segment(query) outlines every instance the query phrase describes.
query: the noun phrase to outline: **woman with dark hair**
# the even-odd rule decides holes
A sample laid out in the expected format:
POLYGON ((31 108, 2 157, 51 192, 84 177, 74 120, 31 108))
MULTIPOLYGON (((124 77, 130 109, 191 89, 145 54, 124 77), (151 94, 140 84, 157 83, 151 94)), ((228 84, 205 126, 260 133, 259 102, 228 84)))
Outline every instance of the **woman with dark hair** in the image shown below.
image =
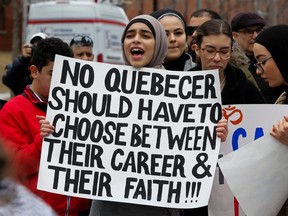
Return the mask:
POLYGON ((195 67, 191 70, 197 71, 201 70, 205 70, 218 69, 220 79, 221 87, 222 105, 233 104, 255 104, 264 103, 264 99, 263 97, 255 85, 248 80, 240 69, 230 64, 229 62, 232 52, 233 38, 231 29, 228 23, 222 20, 217 20, 216 19, 207 21, 200 26, 197 30, 197 35, 196 42, 197 46, 195 50, 197 55, 200 59, 200 63, 195 67))
MULTIPOLYGON (((232 52, 233 38, 231 29, 228 23, 222 20, 211 19, 202 24, 197 30, 196 47, 195 51, 200 60, 199 64, 191 70, 193 71, 206 70, 218 69, 219 73, 221 91, 222 105, 237 104, 255 104, 264 103, 264 99, 263 97, 255 85, 247 79, 242 70, 229 63, 232 52)), ((195 215, 208 216, 208 210, 207 206, 200 209, 193 209, 185 210, 185 215, 195 215)))
POLYGON ((187 38, 186 23, 184 18, 180 12, 170 9, 162 9, 154 12, 151 15, 157 19, 162 24, 165 29, 167 37, 168 47, 168 51, 164 61, 164 65, 165 69, 169 70, 180 71, 186 71, 197 65, 192 61, 192 57, 186 52, 187 38))

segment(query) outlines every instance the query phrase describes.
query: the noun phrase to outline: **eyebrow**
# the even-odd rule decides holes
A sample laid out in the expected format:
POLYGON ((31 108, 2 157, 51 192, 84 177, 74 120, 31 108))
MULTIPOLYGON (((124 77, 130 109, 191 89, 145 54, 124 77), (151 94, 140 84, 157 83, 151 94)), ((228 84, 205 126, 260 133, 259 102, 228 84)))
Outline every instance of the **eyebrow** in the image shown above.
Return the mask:
POLYGON ((263 27, 261 26, 257 26, 259 27, 249 27, 243 28, 246 30, 254 30, 263 29, 263 27))
POLYGON ((179 30, 186 31, 182 28, 177 28, 175 29, 173 30, 179 30))
MULTIPOLYGON (((140 32, 145 33, 149 33, 153 35, 154 34, 150 31, 145 29, 140 29, 140 32)), ((130 29, 132 30, 128 30, 127 33, 132 33, 136 32, 136 29, 130 29)))
POLYGON ((167 32, 173 31, 172 32, 181 30, 181 31, 185 32, 186 31, 182 28, 175 28, 177 29, 168 30, 170 29, 165 29, 166 33, 167 32))
MULTIPOLYGON (((210 45, 203 45, 206 47, 215 48, 216 50, 217 47, 210 45)), ((231 46, 226 46, 219 48, 220 49, 224 49, 231 48, 231 46)))
POLYGON ((266 54, 260 54, 254 57, 257 59, 260 57, 265 56, 269 56, 266 54))

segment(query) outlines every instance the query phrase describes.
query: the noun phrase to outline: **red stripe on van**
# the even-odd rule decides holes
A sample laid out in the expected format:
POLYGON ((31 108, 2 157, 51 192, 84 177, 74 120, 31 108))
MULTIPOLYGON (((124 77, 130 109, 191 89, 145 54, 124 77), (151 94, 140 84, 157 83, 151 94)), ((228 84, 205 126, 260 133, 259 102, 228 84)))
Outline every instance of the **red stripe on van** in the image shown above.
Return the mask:
POLYGON ((28 20, 27 23, 30 24, 34 25, 33 24, 56 23, 97 23, 110 24, 122 26, 126 27, 126 24, 121 22, 111 20, 99 19, 70 19, 56 20, 50 19, 52 20, 46 19, 48 20, 28 20))

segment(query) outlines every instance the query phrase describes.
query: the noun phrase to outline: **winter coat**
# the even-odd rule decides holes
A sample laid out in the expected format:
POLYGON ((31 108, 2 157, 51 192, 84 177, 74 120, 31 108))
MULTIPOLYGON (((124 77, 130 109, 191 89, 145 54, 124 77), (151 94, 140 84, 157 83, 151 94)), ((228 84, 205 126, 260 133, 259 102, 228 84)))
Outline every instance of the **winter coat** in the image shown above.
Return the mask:
POLYGON ((25 89, 26 85, 31 83, 29 65, 30 67, 30 59, 32 58, 24 58, 23 56, 19 56, 10 64, 6 65, 5 69, 5 73, 3 74, 2 79, 3 84, 10 88, 13 93, 15 96, 23 93, 24 89, 25 89))
MULTIPOLYGON (((224 71, 225 77, 226 75, 226 80, 224 88, 221 93, 222 100, 222 104, 224 105, 235 104, 263 104, 265 101, 262 95, 254 84, 248 80, 244 74, 240 69, 235 67, 230 64, 228 64, 225 69, 224 71)), ((193 68, 192 71, 201 70, 201 62, 200 64, 193 68)))
POLYGON ((241 69, 244 73, 248 80, 249 80, 260 90, 258 85, 252 74, 248 69, 249 65, 249 59, 244 52, 240 47, 238 43, 234 43, 233 46, 233 51, 231 55, 231 57, 229 61, 232 65, 241 69))
POLYGON ((11 160, 16 164, 16 175, 20 182, 32 191, 32 192, 40 197, 47 203, 60 215, 64 216, 67 208, 69 212, 68 216, 77 216, 79 211, 83 211, 89 208, 90 201, 89 200, 66 196, 47 192, 37 189, 37 185, 41 152, 42 144, 42 138, 40 134, 40 126, 39 121, 36 117, 36 115, 42 116, 46 116, 47 102, 41 102, 32 91, 28 85, 23 94, 13 98, 6 103, 0 111, 0 133, 10 151, 11 160))
POLYGON ((177 216, 179 215, 177 210, 175 209, 171 209, 160 207, 149 206, 143 205, 131 204, 127 203, 111 202, 96 200, 94 200, 91 208, 90 215, 88 216, 116 216, 114 215, 121 216, 177 216))
POLYGON ((192 56, 187 53, 184 52, 177 60, 167 63, 165 63, 163 64, 166 70, 181 71, 187 71, 197 65, 192 61, 192 56))

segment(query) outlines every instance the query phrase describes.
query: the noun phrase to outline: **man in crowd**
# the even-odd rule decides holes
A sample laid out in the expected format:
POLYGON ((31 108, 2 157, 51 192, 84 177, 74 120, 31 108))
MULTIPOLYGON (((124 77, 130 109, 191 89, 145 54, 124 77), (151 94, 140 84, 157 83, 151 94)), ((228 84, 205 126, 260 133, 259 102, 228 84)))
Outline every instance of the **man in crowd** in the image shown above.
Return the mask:
POLYGON ((201 25, 205 22, 212 19, 222 19, 220 15, 216 12, 212 10, 206 9, 200 9, 192 13, 189 24, 187 27, 188 43, 188 51, 192 56, 193 61, 196 63, 197 63, 196 56, 196 54, 194 50, 196 45, 196 34, 195 30, 201 25))
POLYGON ((270 88, 266 82, 260 76, 256 74, 256 69, 255 65, 256 61, 253 54, 253 48, 255 40, 258 35, 263 29, 267 22, 260 16, 256 13, 250 12, 241 12, 232 18, 231 22, 231 26, 233 33, 233 37, 234 39, 242 49, 250 60, 248 69, 253 76, 259 88, 267 103, 275 103, 276 100, 285 89, 281 87, 275 88, 270 88))
POLYGON ((43 39, 48 38, 48 35, 40 32, 35 34, 31 37, 29 42, 24 44, 22 50, 22 55, 21 55, 16 58, 15 58, 11 64, 6 65, 4 74, 2 77, 2 82, 8 87, 9 87, 15 96, 21 94, 24 90, 26 85, 31 83, 30 72, 30 63, 33 50, 37 45, 38 42, 43 39))
POLYGON ((74 58, 85 60, 92 61, 94 60, 93 47, 93 40, 88 36, 81 35, 77 35, 71 40, 70 44, 71 50, 72 48, 74 58))

